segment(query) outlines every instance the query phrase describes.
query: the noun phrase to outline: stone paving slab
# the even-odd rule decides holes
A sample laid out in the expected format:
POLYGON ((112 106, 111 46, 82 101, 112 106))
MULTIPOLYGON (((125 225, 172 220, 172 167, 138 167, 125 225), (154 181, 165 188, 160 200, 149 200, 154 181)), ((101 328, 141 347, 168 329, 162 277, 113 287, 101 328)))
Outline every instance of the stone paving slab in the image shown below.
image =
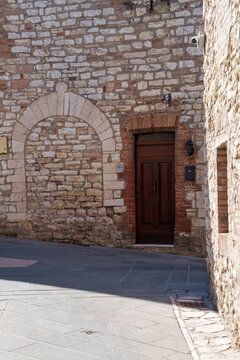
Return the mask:
POLYGON ((172 303, 181 328, 189 346, 194 360, 240 360, 240 350, 235 347, 233 340, 230 334, 226 329, 218 313, 211 302, 210 299, 202 297, 179 297, 173 298, 172 296, 171 301, 172 303))
POLYGON ((100 297, 96 294, 88 298, 79 296, 76 291, 72 299, 66 298, 66 307, 64 311, 65 299, 56 297, 54 303, 43 295, 37 294, 38 299, 30 298, 28 302, 17 299, 9 300, 0 319, 0 334, 5 333, 0 342, 0 350, 13 354, 9 359, 17 359, 16 355, 36 359, 69 359, 134 360, 165 360, 174 358, 175 354, 180 359, 183 355, 187 360, 192 358, 176 319, 173 315, 172 307, 168 297, 164 298, 164 303, 162 307, 162 318, 159 309, 157 319, 148 320, 148 315, 155 311, 157 299, 140 298, 136 299, 130 299, 128 309, 127 299, 123 299, 123 307, 120 299, 113 296, 100 297), (137 310, 136 323, 129 323, 127 319, 129 312, 133 314, 134 306, 137 310), (77 310, 82 307, 86 310, 86 315, 79 315, 77 310), (107 315, 103 321, 102 315, 103 311, 107 315), (9 346, 7 339, 12 339, 9 346), (60 313, 58 304, 62 306, 60 313), (96 310, 91 313, 92 307, 96 310), (127 317, 123 316, 126 310, 127 317), (29 306, 29 313, 26 312, 29 306), (141 323, 137 323, 140 318, 141 323))

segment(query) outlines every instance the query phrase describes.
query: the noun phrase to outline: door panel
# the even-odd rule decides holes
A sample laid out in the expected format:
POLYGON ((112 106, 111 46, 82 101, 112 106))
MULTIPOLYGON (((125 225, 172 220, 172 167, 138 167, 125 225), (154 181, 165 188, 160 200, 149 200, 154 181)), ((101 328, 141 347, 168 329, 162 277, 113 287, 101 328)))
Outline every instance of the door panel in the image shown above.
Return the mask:
POLYGON ((159 223, 162 224, 170 224, 171 222, 171 205, 170 207, 171 199, 171 163, 169 162, 167 163, 159 163, 159 180, 160 184, 159 199, 160 214, 159 223))
POLYGON ((142 195, 141 200, 142 198, 142 209, 147 208, 151 211, 144 212, 146 211, 142 211, 142 224, 146 225, 149 224, 153 224, 153 206, 152 202, 153 200, 152 187, 148 185, 153 182, 153 164, 145 163, 141 163, 141 171, 142 195))
POLYGON ((136 219, 137 225, 137 242, 149 244, 172 244, 174 235, 174 143, 162 144, 136 144, 136 205, 137 215, 136 219))

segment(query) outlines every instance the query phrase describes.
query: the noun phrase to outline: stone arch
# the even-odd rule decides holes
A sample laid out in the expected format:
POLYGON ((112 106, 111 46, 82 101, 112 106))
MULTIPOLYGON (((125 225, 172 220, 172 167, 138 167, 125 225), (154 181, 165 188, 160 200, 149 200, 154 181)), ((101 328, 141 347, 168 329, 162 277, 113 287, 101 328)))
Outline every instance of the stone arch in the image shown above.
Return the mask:
POLYGON ((104 206, 119 206, 123 205, 123 200, 113 198, 113 191, 123 189, 124 185, 124 181, 110 181, 113 179, 117 180, 116 163, 108 163, 109 154, 118 153, 111 124, 105 114, 102 112, 93 104, 88 100, 77 94, 73 93, 67 91, 67 85, 61 82, 56 87, 56 92, 43 96, 29 105, 13 128, 12 143, 12 150, 15 172, 12 183, 12 194, 11 199, 16 205, 16 212, 9 214, 9 220, 18 222, 26 220, 26 188, 25 165, 25 145, 28 133, 38 122, 50 117, 57 116, 72 116, 86 122, 89 126, 93 128, 101 141, 103 158, 103 190, 108 189, 108 191, 104 191, 104 206))

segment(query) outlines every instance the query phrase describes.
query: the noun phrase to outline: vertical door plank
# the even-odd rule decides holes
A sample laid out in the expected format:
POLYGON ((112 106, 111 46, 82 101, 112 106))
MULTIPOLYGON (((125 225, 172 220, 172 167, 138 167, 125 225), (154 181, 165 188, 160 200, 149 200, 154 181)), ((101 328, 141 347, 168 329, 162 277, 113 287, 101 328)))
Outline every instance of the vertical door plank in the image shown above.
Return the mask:
POLYGON ((159 225, 163 224, 167 224, 170 225, 171 221, 171 168, 171 163, 165 163, 161 162, 160 164, 159 162, 159 181, 160 185, 159 198, 159 204, 160 208, 159 217, 159 225))
POLYGON ((151 163, 142 163, 141 166, 141 185, 142 195, 141 199, 142 199, 141 203, 142 209, 142 224, 145 225, 149 225, 153 223, 153 164, 151 163), (149 209, 146 212, 145 209, 149 209))

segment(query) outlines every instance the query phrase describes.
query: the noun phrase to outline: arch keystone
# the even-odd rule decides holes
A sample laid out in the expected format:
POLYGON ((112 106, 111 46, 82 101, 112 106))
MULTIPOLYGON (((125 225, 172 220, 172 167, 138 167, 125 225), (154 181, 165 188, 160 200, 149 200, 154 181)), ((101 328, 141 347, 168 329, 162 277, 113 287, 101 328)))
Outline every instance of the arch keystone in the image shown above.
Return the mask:
POLYGON ((66 92, 67 92, 68 86, 66 83, 62 82, 58 83, 56 86, 56 90, 58 94, 58 95, 63 94, 66 92))

